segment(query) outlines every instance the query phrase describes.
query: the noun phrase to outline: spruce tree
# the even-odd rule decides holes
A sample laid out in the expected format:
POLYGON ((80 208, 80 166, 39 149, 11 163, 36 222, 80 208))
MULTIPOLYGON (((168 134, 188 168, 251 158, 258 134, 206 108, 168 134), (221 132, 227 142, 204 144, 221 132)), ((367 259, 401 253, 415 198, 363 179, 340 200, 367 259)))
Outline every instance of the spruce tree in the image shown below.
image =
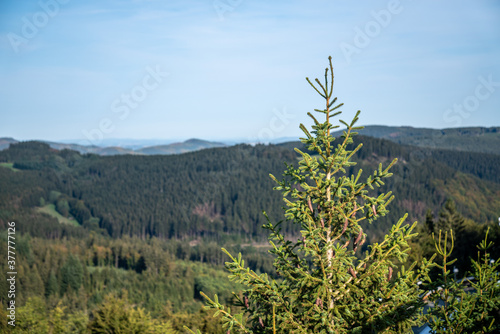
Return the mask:
POLYGON ((314 124, 310 132, 302 123, 300 127, 306 136, 300 140, 306 145, 306 150, 295 149, 301 158, 297 167, 287 165, 282 181, 271 175, 277 185, 275 189, 281 191, 286 205, 283 221, 275 224, 269 221, 263 227, 270 231, 269 241, 275 258, 274 265, 278 279, 272 279, 266 274, 258 274, 246 268, 240 255, 235 257, 225 250, 232 261, 225 263, 232 279, 246 286, 245 290, 235 296, 242 313, 235 314, 218 302, 217 296, 213 299, 206 296, 207 307, 216 309, 222 317, 227 333, 410 333, 411 327, 417 323, 417 315, 422 303, 417 282, 427 277, 430 264, 426 261, 417 268, 415 263, 407 268, 399 265, 407 260, 409 249, 408 241, 414 236, 415 223, 411 225, 405 223, 406 215, 393 225, 389 233, 379 242, 363 246, 367 237, 362 227, 386 215, 388 205, 395 197, 389 192, 374 196, 375 188, 384 184, 383 180, 391 176, 390 169, 396 162, 396 158, 383 169, 382 165, 363 181, 361 169, 355 176, 345 172, 356 163, 351 159, 363 144, 353 146, 353 138, 362 127, 355 127, 360 111, 349 124, 342 120, 337 121, 346 128, 337 142, 331 131, 341 126, 331 122, 341 113, 338 109, 342 106, 333 95, 334 78, 331 57, 322 82, 315 78, 315 83, 306 78, 309 83, 325 101, 325 108, 315 110, 323 120, 308 112, 314 124), (300 224, 300 237, 295 241, 287 240, 281 232, 282 224, 300 224))
POLYGON ((62 296, 70 287, 73 291, 77 291, 83 283, 84 274, 84 270, 82 265, 80 261, 76 255, 70 254, 64 265, 61 268, 61 282, 60 284, 61 294, 62 296))
POLYGON ((439 277, 425 286, 429 290, 426 297, 433 305, 425 316, 432 333, 442 334, 449 333, 498 333, 500 329, 500 290, 499 275, 500 259, 493 260, 489 251, 494 243, 488 240, 489 227, 485 236, 478 246, 477 261, 472 260, 472 269, 462 278, 455 276, 451 269, 457 259, 452 259, 453 250, 455 246, 454 242, 453 231, 445 232, 443 238, 440 230, 439 236, 435 242, 436 251, 442 258, 441 265, 437 264, 440 271, 439 277))

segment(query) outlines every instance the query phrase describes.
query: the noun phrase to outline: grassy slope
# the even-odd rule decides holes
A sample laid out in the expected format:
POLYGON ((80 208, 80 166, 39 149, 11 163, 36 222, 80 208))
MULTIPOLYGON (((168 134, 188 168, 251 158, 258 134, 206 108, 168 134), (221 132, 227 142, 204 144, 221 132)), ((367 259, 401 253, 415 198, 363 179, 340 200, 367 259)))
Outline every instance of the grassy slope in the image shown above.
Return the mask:
POLYGON ((13 167, 14 164, 12 163, 2 162, 4 163, 0 163, 0 167, 8 168, 12 170, 13 171, 17 172, 21 170, 18 169, 13 167))
POLYGON ((50 204, 43 207, 36 208, 38 212, 45 213, 55 218, 62 224, 66 224, 75 226, 79 226, 78 222, 72 217, 70 217, 74 219, 69 219, 63 216, 56 211, 55 206, 54 204, 50 204))

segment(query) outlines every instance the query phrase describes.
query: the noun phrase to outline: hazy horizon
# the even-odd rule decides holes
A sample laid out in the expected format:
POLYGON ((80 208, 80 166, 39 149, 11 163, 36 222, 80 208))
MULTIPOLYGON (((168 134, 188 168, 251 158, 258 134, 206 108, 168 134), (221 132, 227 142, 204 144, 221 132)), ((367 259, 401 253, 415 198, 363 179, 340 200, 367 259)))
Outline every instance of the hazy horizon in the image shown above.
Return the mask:
MULTIPOLYGON (((189 140, 199 140, 217 143, 221 143, 227 145, 231 145, 243 143, 265 143, 280 143, 290 141, 297 141, 304 135, 278 137, 265 141, 259 141, 259 138, 253 138, 249 137, 245 138, 241 137, 225 138, 205 138, 201 137, 179 138, 105 138, 96 144, 91 143, 85 139, 71 139, 49 140, 41 138, 14 138, 0 135, 0 139, 7 138, 11 138, 18 141, 36 141, 51 142, 65 144, 73 144, 85 146, 89 146, 93 145, 101 147, 108 147, 115 146, 127 148, 136 147, 144 147, 151 146, 166 145, 185 142, 189 140)), ((461 128, 476 128, 474 127, 435 128, 416 127, 403 125, 399 126, 392 126, 371 124, 364 127, 396 127, 422 129, 443 130, 461 128)), ((500 127, 496 125, 485 127, 480 128, 491 128, 500 127)), ((334 130, 338 131, 339 129, 334 130)))

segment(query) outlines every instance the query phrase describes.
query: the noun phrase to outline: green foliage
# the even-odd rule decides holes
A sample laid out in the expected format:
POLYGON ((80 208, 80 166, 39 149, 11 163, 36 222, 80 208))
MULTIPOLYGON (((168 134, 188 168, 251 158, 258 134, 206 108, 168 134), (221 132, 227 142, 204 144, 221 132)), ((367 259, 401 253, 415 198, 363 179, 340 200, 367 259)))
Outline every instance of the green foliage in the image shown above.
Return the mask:
POLYGON ((185 333, 185 327, 187 327, 202 331, 203 333, 224 334, 227 332, 222 328, 222 325, 218 318, 214 317, 214 311, 201 308, 197 313, 190 313, 182 312, 175 314, 171 314, 168 309, 166 313, 167 319, 172 319, 172 327, 181 333, 185 333))
POLYGON ((16 310, 16 323, 15 330, 13 330, 13 333, 34 333, 45 334, 49 333, 49 325, 45 303, 42 298, 36 297, 28 299, 27 304, 16 310))
POLYGON ((442 230, 447 231, 452 230, 463 229, 463 225, 465 224, 465 220, 460 214, 457 210, 454 201, 450 200, 447 200, 443 208, 439 214, 438 220, 435 224, 434 230, 442 230))
POLYGON ((69 213, 69 205, 66 199, 59 199, 56 203, 56 209, 62 216, 67 217, 68 217, 69 213))
POLYGON ((452 230, 450 232, 451 246, 448 242, 448 232, 442 241, 440 233, 436 245, 437 252, 443 257, 442 265, 438 265, 441 271, 440 277, 429 285, 430 292, 427 299, 434 304, 425 316, 428 321, 433 333, 497 333, 500 329, 500 277, 498 269, 500 263, 500 259, 492 260, 488 251, 493 244, 488 241, 488 231, 478 247, 477 261, 473 260, 473 269, 461 280, 453 279, 451 268, 456 259, 449 260, 454 247, 452 230))
POLYGON ((45 294, 46 296, 50 296, 55 294, 59 292, 59 287, 56 276, 53 269, 52 271, 51 269, 50 275, 47 282, 45 289, 45 294))
MULTIPOLYGON (((87 333, 87 325, 90 313, 101 305, 106 295, 124 290, 129 291, 129 302, 138 305, 151 314, 151 319, 161 320, 157 326, 163 326, 170 321, 174 329, 180 331, 185 323, 210 333, 223 333, 219 321, 209 312, 198 312, 202 306, 201 297, 197 292, 202 288, 221 295, 223 302, 231 302, 231 291, 239 288, 228 280, 227 275, 217 263, 223 263, 222 254, 215 250, 215 245, 200 243, 194 247, 188 247, 187 257, 197 262, 176 260, 174 255, 181 242, 160 240, 155 238, 146 241, 138 238, 126 238, 118 240, 92 235, 82 239, 64 238, 59 240, 39 238, 18 234, 19 248, 17 259, 18 279, 16 283, 16 309, 29 310, 30 299, 42 301, 39 312, 51 322, 44 325, 57 327, 62 321, 68 333, 87 333), (83 269, 82 284, 77 290, 78 283, 71 287, 70 283, 80 276, 71 275, 79 272, 78 261, 83 269), (63 310, 62 320, 56 311, 58 307, 63 310), (169 312, 164 309, 167 304, 171 306, 169 312), (136 269, 143 264, 139 273, 136 269), (204 263, 199 262, 203 256, 204 263), (61 290, 65 291, 61 296, 61 290)), ((7 243, 7 235, 5 230, 0 236, 0 254, 6 257, 7 243)), ((0 295, 7 296, 8 282, 1 280, 0 285, 0 295)), ((9 329, 5 322, 0 324, 0 332, 9 329)), ((0 268, 3 272, 8 272, 5 261, 0 268)), ((6 309, 8 300, 3 299, 2 309, 6 309)), ((253 258, 258 258, 258 252, 252 251, 253 258)), ((32 333, 44 332, 33 327, 32 333)))
MULTIPOLYGON (((60 301, 53 309, 48 310, 43 299, 39 297, 28 298, 26 305, 16 308, 16 313, 15 326, 8 325, 5 323, 0 323, 0 329, 2 333, 13 333, 11 334, 22 333, 51 334, 88 334, 87 328, 88 318, 86 313, 82 311, 68 314, 66 311, 66 307, 62 306, 60 301)), ((6 315, 2 313, 2 316, 6 315)))
MULTIPOLYGON (((452 265, 462 273, 472 269, 472 259, 476 258, 476 249, 470 246, 478 244, 484 239, 485 232, 489 229, 490 240, 499 241, 500 229, 497 223, 478 224, 470 219, 466 219, 458 210, 454 200, 447 200, 435 218, 430 210, 427 212, 425 224, 420 226, 419 234, 412 246, 413 250, 412 255, 420 254, 420 257, 431 257, 435 252, 435 243, 431 235, 440 231, 453 231, 454 243, 454 247, 452 253, 447 257, 458 260, 452 265)), ((494 259, 500 257, 500 248, 495 243, 489 250, 494 259)), ((439 270, 433 270, 432 277, 439 273, 439 270)), ((438 253, 438 262, 442 260, 442 256, 438 253)))
POLYGON ((72 199, 74 200, 70 200, 69 205, 70 208, 69 213, 81 224, 91 218, 91 214, 89 209, 87 208, 82 200, 78 200, 72 199))
POLYGON ((107 296, 104 301, 93 313, 93 320, 89 323, 88 327, 91 333, 101 333, 105 334, 109 333, 124 334, 172 334, 176 333, 171 327, 170 323, 164 323, 151 319, 150 315, 142 308, 135 308, 129 303, 126 293, 121 298, 111 294, 107 296))
POLYGON ((84 273, 82 265, 78 258, 72 254, 71 254, 61 269, 61 282, 60 286, 61 290, 61 294, 64 294, 70 287, 74 291, 78 291, 83 282, 83 275, 84 273))
POLYGON ((50 202, 55 204, 60 197, 61 195, 61 193, 57 191, 51 190, 49 193, 49 202, 50 202))
POLYGON ((66 333, 67 329, 65 325, 63 320, 64 308, 60 307, 60 305, 57 305, 50 313, 49 319, 49 323, 50 323, 53 329, 53 333, 55 334, 66 333))
POLYGON ((249 333, 363 333, 379 332, 390 333, 405 333, 411 331, 411 326, 417 323, 417 311, 422 306, 417 281, 428 277, 430 266, 426 260, 417 270, 415 262, 408 268, 398 266, 407 259, 410 249, 408 242, 414 235, 415 225, 404 225, 406 216, 399 220, 381 242, 369 245, 367 251, 361 254, 361 249, 367 238, 361 225, 363 221, 372 222, 387 213, 387 206, 394 198, 390 192, 381 194, 376 197, 370 196, 369 191, 384 184, 384 180, 392 175, 389 171, 396 159, 385 168, 381 164, 364 182, 360 182, 361 170, 355 175, 348 175, 345 170, 356 164, 351 159, 362 145, 351 148, 352 138, 360 128, 354 126, 358 119, 359 111, 351 123, 338 121, 347 127, 339 144, 335 145, 331 130, 340 126, 332 126, 331 119, 339 114, 337 110, 342 104, 336 104, 337 98, 332 98, 333 88, 333 69, 330 57, 330 67, 326 69, 324 85, 316 78, 317 87, 308 80, 311 85, 326 101, 326 109, 314 109, 325 116, 325 121, 321 123, 312 114, 308 113, 314 122, 311 133, 301 124, 306 137, 302 141, 310 152, 315 152, 314 156, 296 149, 301 156, 298 169, 288 164, 282 182, 271 176, 278 185, 275 189, 280 190, 287 206, 285 216, 287 220, 300 226, 301 238, 295 242, 285 238, 281 231, 282 222, 274 225, 270 222, 263 227, 271 231, 270 242, 275 259, 274 265, 280 280, 270 279, 267 274, 258 274, 245 267, 241 255, 234 257, 226 251, 232 261, 225 264, 232 279, 247 286, 241 296, 237 295, 238 304, 245 312, 233 314, 219 302, 216 295, 213 300, 207 297, 207 305, 221 315, 228 332, 249 333))

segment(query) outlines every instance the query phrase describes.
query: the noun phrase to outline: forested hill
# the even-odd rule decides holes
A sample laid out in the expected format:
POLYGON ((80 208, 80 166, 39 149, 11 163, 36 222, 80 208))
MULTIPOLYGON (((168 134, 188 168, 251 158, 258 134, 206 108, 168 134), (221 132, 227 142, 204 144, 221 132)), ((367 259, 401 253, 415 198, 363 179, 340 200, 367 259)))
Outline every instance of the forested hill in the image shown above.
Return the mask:
MULTIPOLYGON (((35 142, 25 142, 12 145, 0 153, 0 226, 11 220, 22 221, 18 229, 38 236, 57 237, 63 235, 84 235, 90 230, 114 237, 130 236, 187 239, 203 238, 220 242, 227 240, 264 240, 268 234, 260 227, 266 222, 261 210, 266 211, 275 223, 281 219, 283 202, 279 193, 272 190, 274 184, 268 176, 270 172, 279 178, 285 167, 284 162, 295 163, 298 155, 291 149, 301 143, 289 143, 278 145, 247 145, 210 149, 173 156, 106 156, 84 155, 68 150, 57 151, 46 144, 35 142)), ((474 153, 403 146, 387 140, 358 136, 356 141, 365 144, 355 159, 360 163, 352 169, 363 168, 365 179, 381 161, 386 166, 394 157, 400 160, 393 170, 394 175, 383 189, 391 189, 397 198, 390 207, 390 214, 369 227, 373 236, 380 236, 407 211, 410 215, 409 221, 424 220, 427 208, 436 213, 447 199, 454 199, 460 212, 477 222, 496 221, 500 210, 500 155, 474 153)), ((291 234, 295 232, 289 225, 283 224, 284 232, 291 234)))
POLYGON ((372 137, 386 139, 397 143, 416 146, 464 151, 500 154, 500 127, 492 127, 488 128, 482 127, 455 128, 441 129, 417 128, 406 126, 397 127, 391 126, 369 125, 360 130, 360 134, 372 137))
MULTIPOLYGON (((144 146, 139 144, 133 145, 125 145, 127 141, 110 146, 106 146, 84 145, 54 142, 42 141, 47 144, 52 148, 58 150, 69 149, 84 154, 89 153, 103 156, 118 155, 155 155, 178 154, 205 149, 210 148, 227 146, 225 144, 197 139, 188 139, 187 141, 160 145, 150 146, 144 146), (131 147, 138 145, 138 147, 133 148, 131 147)), ((6 149, 12 144, 19 143, 19 141, 12 138, 4 137, 0 137, 0 151, 6 149)), ((149 141, 141 141, 144 142, 151 142, 149 141)))

